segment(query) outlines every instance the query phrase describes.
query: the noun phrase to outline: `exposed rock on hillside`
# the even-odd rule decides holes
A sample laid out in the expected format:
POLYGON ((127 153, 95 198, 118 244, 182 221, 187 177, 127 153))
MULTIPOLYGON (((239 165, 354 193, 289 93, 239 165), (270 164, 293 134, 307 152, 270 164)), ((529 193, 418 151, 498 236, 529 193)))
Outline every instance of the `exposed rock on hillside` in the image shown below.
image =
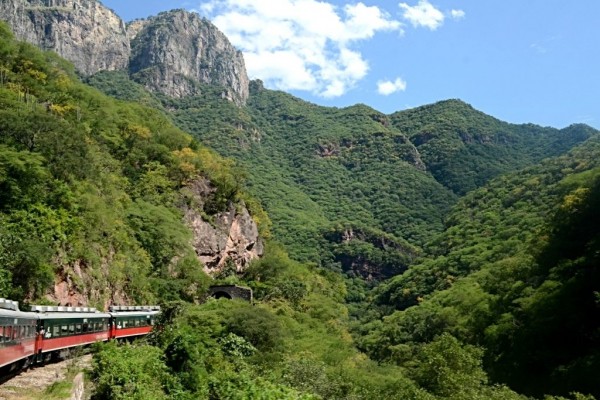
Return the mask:
POLYGON ((223 96, 239 104, 245 104, 249 94, 249 83, 242 53, 234 48, 224 34, 219 31, 213 24, 195 14, 180 9, 164 13, 145 21, 135 21, 130 26, 130 33, 134 38, 132 42, 132 55, 130 65, 130 72, 135 79, 144 84, 151 90, 160 92, 173 97, 182 97, 199 93, 198 83, 213 84, 224 86, 223 96))
POLYGON ((0 4, 0 19, 8 22, 18 39, 27 41, 45 50, 54 51, 74 64, 77 70, 84 75, 91 75, 104 70, 129 70, 135 80, 145 85, 148 89, 177 98, 200 93, 200 84, 218 85, 223 88, 222 97, 241 105, 246 103, 249 93, 249 82, 242 53, 234 48, 226 37, 213 24, 194 13, 178 10, 163 13, 149 19, 132 21, 128 26, 111 10, 94 0, 3 0, 0 4))
POLYGON ((326 233, 324 237, 331 243, 335 260, 339 262, 343 270, 355 276, 360 276, 367 280, 382 280, 403 273, 419 254, 419 250, 405 241, 401 240, 383 232, 372 229, 364 229, 347 226, 342 228, 338 227, 326 233))
POLYGON ((187 224, 193 231, 193 246, 199 259, 205 264, 205 272, 212 274, 218 273, 229 263, 233 263, 238 271, 242 271, 251 260, 262 255, 264 250, 262 241, 259 236, 257 226, 246 208, 231 204, 227 210, 216 215, 213 221, 207 221, 199 211, 214 190, 206 180, 200 180, 193 183, 189 188, 193 205, 184 209, 184 217, 187 224))
POLYGON ((125 24, 115 13, 96 1, 88 0, 3 0, 0 4, 0 19, 7 21, 11 26, 17 38, 24 40, 46 50, 52 50, 72 62, 83 75, 90 75, 101 70, 112 70, 125 69, 129 63, 130 45, 127 37, 125 24))

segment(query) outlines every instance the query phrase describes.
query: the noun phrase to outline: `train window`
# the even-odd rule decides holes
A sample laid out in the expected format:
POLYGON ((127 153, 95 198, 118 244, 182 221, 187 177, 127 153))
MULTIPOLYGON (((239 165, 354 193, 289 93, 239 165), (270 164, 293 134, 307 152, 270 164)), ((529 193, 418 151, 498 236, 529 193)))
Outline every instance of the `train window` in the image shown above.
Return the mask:
POLYGON ((56 337, 60 336, 60 332, 61 328, 59 325, 56 325, 52 327, 52 337, 56 337))
POLYGON ((82 333, 82 325, 83 324, 79 323, 75 325, 75 333, 82 333))
POLYGON ((140 322, 139 319, 136 319, 135 322, 135 326, 138 327, 140 326, 140 322))
POLYGON ((82 332, 85 333, 90 331, 89 324, 86 322, 84 322, 82 326, 82 332))
POLYGON ((62 325, 61 328, 61 335, 68 335, 69 331, 69 326, 67 325, 62 325))

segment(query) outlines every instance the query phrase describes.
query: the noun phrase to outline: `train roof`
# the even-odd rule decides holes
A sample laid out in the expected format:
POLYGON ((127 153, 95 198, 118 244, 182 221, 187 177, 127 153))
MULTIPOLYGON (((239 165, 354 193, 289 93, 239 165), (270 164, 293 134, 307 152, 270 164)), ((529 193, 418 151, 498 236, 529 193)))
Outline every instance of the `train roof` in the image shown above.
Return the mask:
POLYGON ((0 298, 0 309, 16 311, 20 311, 19 308, 19 302, 3 298, 0 298))
POLYGON ((160 311, 156 310, 147 310, 145 311, 132 311, 114 312, 110 312, 110 315, 117 317, 138 316, 148 316, 160 314, 160 311))
POLYGON ((47 312, 41 313, 39 312, 34 315, 38 315, 40 320, 59 319, 93 319, 110 318, 111 316, 110 314, 97 312, 93 313, 86 313, 80 312, 76 313, 70 312, 47 312))
POLYGON ((127 306, 111 305, 113 306, 109 306, 109 312, 130 312, 135 311, 139 312, 144 311, 160 311, 161 307, 157 305, 153 305, 131 306, 127 306))
POLYGON ((39 319, 38 315, 33 313, 25 312, 17 310, 17 311, 0 308, 0 318, 11 318, 28 319, 35 320, 39 319))
POLYGON ((52 319, 75 319, 106 318, 110 318, 110 314, 98 312, 96 308, 82 307, 52 306, 40 305, 31 305, 31 311, 35 313, 43 320, 52 319))

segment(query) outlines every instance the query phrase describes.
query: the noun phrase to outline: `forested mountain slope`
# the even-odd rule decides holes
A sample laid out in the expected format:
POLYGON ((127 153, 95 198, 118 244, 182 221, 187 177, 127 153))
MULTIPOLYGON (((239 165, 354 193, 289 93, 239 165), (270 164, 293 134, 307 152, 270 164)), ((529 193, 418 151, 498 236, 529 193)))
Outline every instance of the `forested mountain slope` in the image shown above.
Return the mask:
POLYGON ((417 246, 422 245, 432 233, 441 231, 444 214, 456 199, 453 194, 435 181, 425 169, 414 147, 401 132, 389 127, 386 116, 364 105, 359 105, 343 109, 326 108, 307 103, 282 92, 264 90, 259 82, 253 82, 247 110, 231 110, 214 125, 212 113, 221 111, 228 104, 206 105, 196 108, 180 104, 173 113, 176 122, 221 153, 236 158, 249 172, 250 190, 260 196, 274 223, 273 232, 298 259, 333 265, 341 263, 344 269, 353 270, 365 276, 381 277, 400 273, 418 252, 417 246))
POLYGON ((391 124, 405 134, 417 148, 426 167, 438 181, 458 195, 463 195, 469 191, 481 186, 491 178, 536 163, 545 158, 562 154, 578 143, 582 142, 597 131, 584 124, 574 125, 561 130, 529 124, 516 125, 500 121, 479 111, 459 100, 449 100, 394 113, 390 117, 391 124))
POLYGON ((600 395, 597 378, 600 319, 598 295, 600 290, 598 213, 600 176, 600 137, 595 135, 563 156, 549 159, 533 167, 495 179, 461 199, 449 216, 447 230, 430 246, 428 259, 378 288, 376 301, 385 309, 390 305, 398 310, 381 320, 357 325, 361 344, 373 357, 403 363, 418 346, 445 332, 467 343, 478 345, 485 349, 485 367, 494 379, 509 384, 520 392, 539 396, 545 393, 566 394, 574 390, 600 395))
MULTIPOLYGON (((98 306, 127 301, 148 302, 173 298, 195 299, 202 295, 208 279, 192 245, 193 233, 183 218, 184 210, 203 215, 207 226, 219 224, 219 212, 244 208, 239 199, 252 206, 252 199, 240 191, 241 179, 231 164, 173 125, 163 113, 137 104, 117 101, 81 83, 69 63, 50 53, 43 53, 31 45, 15 41, 5 24, 0 24, 0 296, 19 300, 40 300, 44 298, 63 304, 98 306)), ((262 210, 255 204, 254 213, 259 216, 262 210)))
POLYGON ((203 96, 176 100, 144 93, 131 82, 127 92, 116 93, 114 87, 124 87, 125 78, 117 73, 102 73, 90 79, 90 83, 108 92, 129 98, 153 98, 152 102, 160 102, 177 124, 223 155, 233 157, 248 173, 249 190, 261 200, 271 216, 274 236, 286 245, 295 258, 355 272, 365 277, 382 278, 400 273, 419 256, 421 247, 443 229, 444 218, 460 194, 480 186, 493 177, 537 162, 546 157, 561 154, 596 132, 583 124, 560 130, 529 125, 512 125, 494 119, 457 100, 446 101, 387 116, 362 104, 342 109, 323 107, 308 103, 282 92, 266 90, 259 81, 252 82, 248 107, 240 108, 218 98, 218 88, 205 87, 203 96))
MULTIPOLYGON (((53 283, 59 282, 81 291, 90 306, 119 302, 165 301, 163 327, 144 344, 103 346, 96 354, 93 375, 97 398, 358 399, 527 399, 509 388, 537 396, 578 392, 600 395, 597 378, 599 317, 598 222, 600 139, 596 131, 582 125, 560 131, 501 124, 487 131, 488 117, 475 112, 458 101, 445 102, 406 112, 442 137, 439 142, 414 140, 426 131, 416 121, 413 130, 399 113, 390 118, 362 104, 342 109, 319 107, 253 82, 247 108, 223 99, 221 86, 202 86, 200 96, 176 99, 148 92, 122 71, 97 74, 86 81, 113 95, 153 106, 116 101, 81 83, 68 62, 13 40, 5 26, 0 24, 0 291, 3 296, 19 299, 40 299, 52 292, 53 283), (195 305, 209 281, 192 246, 192 231, 184 224, 183 209, 195 209, 211 226, 219 211, 242 209, 244 200, 268 235, 268 217, 242 187, 247 184, 272 213, 274 234, 302 263, 271 242, 264 256, 239 274, 233 267, 219 276, 229 283, 242 283, 255 289, 256 305, 218 300, 195 305), (498 165, 465 182, 458 179, 463 164, 454 164, 457 157, 445 159, 433 174, 436 159, 457 143, 456 134, 467 149, 459 153, 477 170, 497 150, 498 165), (402 273, 369 294, 360 283, 335 272, 340 266, 370 279, 402 273), (237 159, 237 164, 219 157, 204 144, 237 159), (189 192, 200 185, 206 197, 200 200, 189 192), (485 180, 527 163, 527 169, 485 180), (448 122, 443 116, 464 112, 468 116, 448 122), (173 125, 171 119, 194 134, 200 142, 173 125), (472 188, 480 186, 459 199, 455 193, 472 188), (425 119, 432 112, 437 122, 431 125, 425 119)), ((576 400, 592 398, 574 393, 576 400)))

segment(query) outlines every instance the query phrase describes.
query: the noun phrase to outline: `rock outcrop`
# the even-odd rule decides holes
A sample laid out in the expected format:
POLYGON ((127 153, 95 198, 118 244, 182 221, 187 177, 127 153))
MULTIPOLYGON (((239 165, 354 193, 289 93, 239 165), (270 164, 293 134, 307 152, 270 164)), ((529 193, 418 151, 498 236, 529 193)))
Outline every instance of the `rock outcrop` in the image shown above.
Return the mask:
POLYGON ((182 97, 199 93, 198 83, 221 85, 224 89, 222 96, 238 104, 244 104, 249 96, 249 83, 242 53, 234 48, 224 34, 219 31, 212 23, 194 14, 180 9, 162 13, 145 21, 135 21, 131 25, 130 31, 132 38, 132 53, 129 69, 133 78, 151 90, 160 92, 173 97, 182 97))
POLYGON ((90 75, 102 70, 116 70, 128 68, 130 45, 124 22, 115 13, 95 0, 1 0, 0 5, 0 19, 7 21, 12 28, 16 37, 46 50, 54 51, 64 58, 72 62, 81 74, 90 75))
POLYGON ((184 210, 184 220, 193 232, 193 246, 199 259, 205 266, 205 272, 214 275, 218 273, 230 263, 234 264, 237 271, 243 271, 250 261, 262 255, 264 250, 262 241, 259 235, 257 226, 245 206, 241 205, 230 204, 227 210, 219 213, 208 221, 200 212, 205 202, 215 190, 206 180, 201 179, 188 186, 193 201, 191 206, 186 206, 184 210))
POLYGON ((234 48, 224 34, 210 22, 196 14, 182 10, 173 10, 145 20, 133 21, 127 25, 114 12, 95 0, 1 0, 0 5, 0 19, 8 22, 18 38, 46 50, 54 51, 74 64, 81 75, 91 75, 102 70, 128 70, 135 80, 145 85, 149 90, 159 92, 172 97, 182 97, 201 93, 201 83, 222 87, 221 96, 240 105, 245 104, 249 94, 249 82, 242 53, 234 48))

